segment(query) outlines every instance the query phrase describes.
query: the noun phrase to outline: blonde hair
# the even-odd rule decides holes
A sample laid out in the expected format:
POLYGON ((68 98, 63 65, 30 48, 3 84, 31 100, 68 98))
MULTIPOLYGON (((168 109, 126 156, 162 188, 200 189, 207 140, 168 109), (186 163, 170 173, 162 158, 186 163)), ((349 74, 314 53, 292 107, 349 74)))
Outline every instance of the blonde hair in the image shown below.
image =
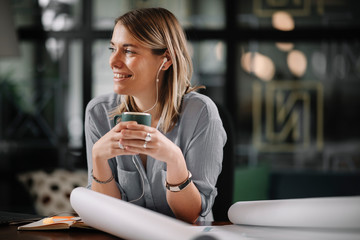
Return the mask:
MULTIPOLYGON (((190 82, 192 77, 193 69, 192 61, 187 48, 187 41, 183 29, 174 15, 169 11, 163 8, 145 8, 131 11, 119 17, 115 21, 115 25, 118 23, 122 24, 140 44, 151 49, 153 54, 162 55, 168 53, 173 63, 165 73, 163 82, 159 88, 158 104, 162 110, 160 114, 160 129, 166 133, 172 129, 178 120, 181 109, 182 99, 185 94, 203 87, 192 87, 190 82)), ((127 105, 130 111, 139 111, 132 96, 124 96, 122 102, 115 111, 115 115, 127 111, 127 105)))

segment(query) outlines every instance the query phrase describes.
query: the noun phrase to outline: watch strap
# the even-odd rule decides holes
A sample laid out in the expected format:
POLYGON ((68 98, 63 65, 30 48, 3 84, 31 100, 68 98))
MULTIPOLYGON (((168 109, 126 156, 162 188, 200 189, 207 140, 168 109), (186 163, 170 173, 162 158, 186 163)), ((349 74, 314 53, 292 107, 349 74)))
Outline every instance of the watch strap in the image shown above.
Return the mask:
POLYGON ((188 177, 185 181, 178 185, 172 185, 166 182, 165 183, 166 188, 170 191, 173 192, 178 192, 185 188, 191 183, 192 179, 192 175, 190 171, 188 171, 188 177))

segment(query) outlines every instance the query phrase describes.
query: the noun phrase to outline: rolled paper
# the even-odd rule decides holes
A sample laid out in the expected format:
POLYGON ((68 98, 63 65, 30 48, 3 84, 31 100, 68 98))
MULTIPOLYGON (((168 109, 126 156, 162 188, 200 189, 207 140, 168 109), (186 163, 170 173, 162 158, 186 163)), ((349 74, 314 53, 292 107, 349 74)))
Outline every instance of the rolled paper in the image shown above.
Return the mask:
POLYGON ((228 213, 229 220, 235 224, 239 224, 261 226, 284 227, 328 228, 339 229, 360 229, 360 196, 352 196, 350 197, 330 197, 312 198, 294 199, 276 200, 254 201, 239 202, 235 203, 229 208, 228 213))

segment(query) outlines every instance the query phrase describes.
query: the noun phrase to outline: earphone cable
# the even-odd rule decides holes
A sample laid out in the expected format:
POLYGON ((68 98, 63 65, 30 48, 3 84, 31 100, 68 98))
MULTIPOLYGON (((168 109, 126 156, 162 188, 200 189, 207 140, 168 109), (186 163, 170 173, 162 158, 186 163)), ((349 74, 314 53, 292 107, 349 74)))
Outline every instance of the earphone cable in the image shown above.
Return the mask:
POLYGON ((132 158, 132 160, 134 164, 137 169, 142 181, 142 194, 136 199, 129 201, 130 203, 135 202, 141 199, 144 195, 144 180, 139 168, 135 161, 135 155, 133 155, 132 158))

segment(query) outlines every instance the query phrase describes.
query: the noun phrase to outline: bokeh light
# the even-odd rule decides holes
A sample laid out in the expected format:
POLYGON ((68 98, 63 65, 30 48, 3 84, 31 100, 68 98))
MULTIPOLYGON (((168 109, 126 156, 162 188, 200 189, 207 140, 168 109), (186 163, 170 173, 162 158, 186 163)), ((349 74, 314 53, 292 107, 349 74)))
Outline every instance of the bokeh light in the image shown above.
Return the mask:
POLYGON ((252 73, 259 78, 264 81, 269 81, 273 79, 275 72, 275 66, 273 62, 269 57, 259 53, 255 52, 248 52, 243 55, 241 60, 241 64, 244 70, 249 73, 252 73))
POLYGON ((287 58, 287 62, 289 69, 291 72, 291 73, 297 77, 301 77, 305 74, 307 67, 307 60, 305 54, 301 51, 297 50, 293 50, 288 54, 287 58))
POLYGON ((282 31, 292 31, 295 27, 294 19, 293 18, 288 12, 282 11, 276 11, 272 16, 272 24, 275 29, 282 31))

